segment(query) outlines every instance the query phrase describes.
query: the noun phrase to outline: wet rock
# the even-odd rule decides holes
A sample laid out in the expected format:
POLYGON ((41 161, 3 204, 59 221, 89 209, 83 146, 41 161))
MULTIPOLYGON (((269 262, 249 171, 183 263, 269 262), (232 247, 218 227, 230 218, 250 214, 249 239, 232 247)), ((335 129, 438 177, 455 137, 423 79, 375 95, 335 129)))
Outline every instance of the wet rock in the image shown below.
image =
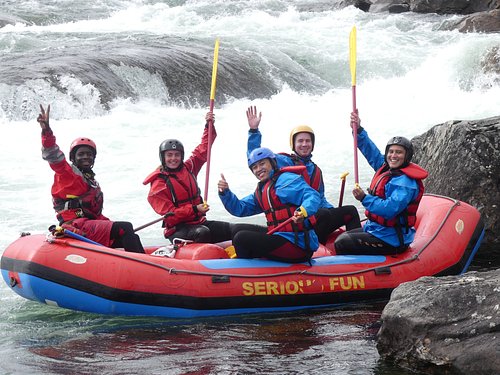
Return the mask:
POLYGON ((415 149, 414 161, 429 171, 429 176, 425 181, 426 192, 448 196, 468 203, 479 209, 487 227, 485 239, 485 243, 496 244, 500 243, 500 149, 498 140, 500 139, 500 115, 488 119, 469 121, 452 121, 432 127, 429 131, 412 139, 415 149))
POLYGON ((500 31, 500 0, 435 0, 431 1, 427 0, 372 0, 372 4, 369 8, 369 12, 378 12, 401 13, 409 11, 417 13, 428 13, 468 15, 457 21, 451 21, 444 24, 441 28, 443 30, 450 30, 457 29, 461 32, 484 32, 491 33, 500 31))
POLYGON ((494 9, 495 1, 487 0, 435 0, 431 1, 425 0, 410 0, 410 7, 413 12, 422 13, 452 14, 468 14, 486 11, 494 9))
POLYGON ((431 1, 427 0, 372 0, 372 4, 370 8, 370 12, 381 12, 388 11, 392 7, 403 8, 407 7, 410 11, 418 13, 454 14, 472 14, 472 13, 488 11, 496 9, 500 9, 500 0, 435 0, 431 1))
POLYGON ((448 29, 457 29, 461 32, 483 32, 487 33, 500 32, 500 8, 492 11, 476 13, 465 17, 453 24, 448 24, 448 29))
POLYGON ((493 47, 488 51, 482 59, 480 65, 481 63, 481 68, 482 72, 486 75, 491 74, 493 78, 490 84, 489 88, 494 84, 496 85, 500 83, 500 47, 493 47))
POLYGON ((5 26, 8 25, 14 25, 18 23, 23 24, 29 24, 26 21, 18 17, 6 14, 0 12, 0 28, 5 26))
POLYGON ((371 5, 371 0, 338 0, 334 1, 328 0, 324 0, 311 2, 306 0, 307 1, 300 2, 296 4, 298 10, 303 11, 324 11, 340 9, 350 6, 353 6, 363 11, 367 12, 371 5))
POLYGON ((419 280, 402 284, 393 291, 390 301, 385 307, 381 316, 382 324, 377 336, 377 348, 382 358, 396 363, 401 366, 416 368, 430 374, 446 373, 476 375, 500 374, 500 288, 500 269, 486 272, 470 272, 460 276, 438 277, 424 277, 419 280))
POLYGON ((389 13, 402 13, 410 11, 410 8, 408 4, 392 4, 394 5, 390 5, 388 9, 389 13))
POLYGON ((372 4, 372 2, 368 0, 355 0, 354 2, 354 6, 359 9, 365 12, 368 12, 372 4))
POLYGON ((383 12, 389 12, 389 8, 394 7, 403 7, 405 6, 409 8, 409 3, 408 1, 400 0, 372 0, 372 4, 370 7, 369 11, 374 13, 383 12))

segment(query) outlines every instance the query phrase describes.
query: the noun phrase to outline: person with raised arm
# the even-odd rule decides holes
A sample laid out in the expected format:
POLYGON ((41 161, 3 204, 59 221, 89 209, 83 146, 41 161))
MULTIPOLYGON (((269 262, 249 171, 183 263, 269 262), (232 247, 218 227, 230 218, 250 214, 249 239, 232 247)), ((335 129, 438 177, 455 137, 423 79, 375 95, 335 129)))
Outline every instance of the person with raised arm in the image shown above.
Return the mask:
POLYGON ((428 176, 428 172, 420 166, 411 162, 413 155, 413 145, 407 138, 400 136, 393 137, 388 141, 383 154, 371 140, 367 132, 360 124, 359 114, 355 110, 351 115, 351 127, 357 136, 357 143, 358 147, 370 165, 376 172, 371 182, 370 187, 366 192, 358 186, 353 191, 353 196, 363 205, 368 220, 363 228, 348 231, 340 235, 335 242, 336 254, 397 254, 405 251, 414 239, 417 208, 424 193, 423 180, 428 176))
POLYGON ((147 199, 154 211, 161 215, 166 215, 163 221, 163 235, 173 243, 175 238, 187 240, 199 243, 216 243, 231 240, 236 232, 242 229, 265 230, 262 226, 247 224, 236 224, 214 220, 207 220, 206 214, 210 210, 210 206, 203 200, 197 180, 198 173, 207 161, 208 148, 212 145, 217 135, 214 126, 215 121, 213 112, 208 112, 205 117, 206 121, 201 141, 195 148, 190 157, 185 160, 185 152, 183 144, 178 139, 166 139, 159 145, 159 157, 161 164, 144 180, 143 185, 151 184, 147 199), (209 126, 213 127, 211 133, 213 137, 209 142, 209 126))
POLYGON ((42 158, 48 162, 50 167, 54 172, 54 179, 51 190, 53 205, 60 226, 65 229, 107 247, 122 248, 130 252, 145 253, 139 237, 135 232, 130 222, 122 221, 112 221, 102 214, 103 206, 103 194, 95 176, 93 168, 97 152, 96 143, 87 137, 78 137, 71 143, 69 153, 70 165, 67 161, 64 154, 56 143, 56 138, 49 124, 50 104, 46 110, 40 104, 40 113, 37 120, 41 127, 42 151, 42 158))

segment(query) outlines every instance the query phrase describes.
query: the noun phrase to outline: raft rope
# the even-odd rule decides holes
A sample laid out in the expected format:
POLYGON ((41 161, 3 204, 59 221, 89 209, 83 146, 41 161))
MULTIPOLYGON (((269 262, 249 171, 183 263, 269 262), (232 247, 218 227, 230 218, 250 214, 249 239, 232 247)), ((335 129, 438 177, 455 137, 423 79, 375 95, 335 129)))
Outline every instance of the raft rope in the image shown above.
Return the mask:
POLYGON ((113 253, 105 248, 98 248, 90 247, 84 244, 73 243, 63 239, 47 236, 47 241, 51 243, 56 243, 103 254, 110 255, 130 260, 165 270, 170 274, 184 274, 217 277, 250 278, 275 277, 290 275, 307 275, 323 277, 332 277, 353 275, 390 268, 403 264, 409 263, 419 259, 422 253, 439 234, 454 208, 461 204, 458 200, 451 198, 434 194, 425 194, 448 199, 454 203, 449 209, 434 235, 428 241, 417 253, 410 258, 395 262, 385 266, 375 266, 356 271, 337 273, 333 273, 313 272, 306 269, 301 271, 298 270, 265 274, 257 274, 253 275, 249 274, 219 273, 215 273, 182 269, 178 269, 161 265, 157 263, 127 255, 127 253, 113 253))

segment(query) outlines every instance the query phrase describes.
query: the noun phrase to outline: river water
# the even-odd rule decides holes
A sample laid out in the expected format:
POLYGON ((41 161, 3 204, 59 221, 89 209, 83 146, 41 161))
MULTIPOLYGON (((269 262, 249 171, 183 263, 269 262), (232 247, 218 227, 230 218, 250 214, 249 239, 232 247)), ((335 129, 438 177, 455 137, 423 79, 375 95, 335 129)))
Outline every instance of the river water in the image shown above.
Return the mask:
MULTIPOLYGON (((352 7, 336 10, 334 2, 262 0, 245 1, 75 0, 2 1, 0 10, 0 117, 2 157, 0 161, 0 252, 22 232, 40 233, 55 222, 50 199, 51 171, 40 155, 40 129, 35 120, 39 103, 52 104, 51 125, 64 151, 74 137, 84 135, 96 140, 98 150, 95 171, 105 194, 105 214, 112 219, 129 220, 137 226, 157 218, 145 199, 149 189, 141 182, 159 164, 157 148, 164 138, 179 138, 190 151, 200 139, 209 102, 214 42, 219 37, 220 45, 215 111, 218 136, 212 151, 208 198, 211 218, 242 221, 226 214, 216 195, 216 182, 222 171, 234 192, 241 196, 252 192, 256 181, 246 167, 246 107, 256 104, 262 112, 263 145, 278 151, 288 151, 288 133, 293 126, 306 123, 314 128, 317 141, 313 159, 324 170, 327 198, 337 204, 341 173, 348 170, 347 192, 352 188, 352 143, 348 121, 351 108, 351 79, 349 67, 349 31, 357 26, 357 102, 363 125, 381 148, 390 136, 400 134, 410 138, 448 120, 480 119, 500 114, 500 76, 481 70, 488 51, 500 44, 500 34, 465 34, 437 29, 455 16, 366 14, 352 7), (20 21, 14 25, 1 23, 7 17, 20 21)), ((14 294, 2 283, 0 290, 0 374, 248 374, 334 373, 339 374, 416 374, 380 361, 376 346, 376 334, 384 303, 282 315, 265 315, 189 321, 112 317, 72 312, 27 301, 14 294)), ((494 249, 480 250, 472 269, 497 268, 500 263, 494 249)), ((145 245, 162 242, 161 229, 157 224, 139 232, 145 245)), ((368 185, 372 174, 363 158, 359 161, 361 185, 368 185)), ((200 187, 204 188, 205 168, 199 175, 200 187)), ((343 202, 357 204, 349 193, 343 202)))

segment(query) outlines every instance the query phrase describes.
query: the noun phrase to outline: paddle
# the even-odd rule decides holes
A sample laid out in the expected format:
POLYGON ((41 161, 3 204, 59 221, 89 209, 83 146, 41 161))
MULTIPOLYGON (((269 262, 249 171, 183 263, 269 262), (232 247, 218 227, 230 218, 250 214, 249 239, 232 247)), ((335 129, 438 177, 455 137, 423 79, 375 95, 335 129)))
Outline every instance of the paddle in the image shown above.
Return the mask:
MULTIPOLYGON (((213 64, 212 77, 210 97, 210 112, 213 112, 214 107, 215 95, 216 83, 217 71, 218 59, 219 41, 217 38, 215 42, 213 64)), ((205 182, 205 187, 203 200, 206 205, 208 194, 209 176, 210 172, 211 150, 211 145, 213 134, 213 120, 209 121, 208 135, 209 143, 207 153, 206 175, 205 182)))
POLYGON ((293 216, 292 216, 288 218, 288 219, 281 223, 279 225, 272 229, 267 232, 268 235, 272 234, 276 232, 288 224, 293 220, 293 216))
POLYGON ((61 233, 69 237, 88 243, 100 246, 104 246, 103 245, 97 242, 91 240, 85 237, 74 232, 59 226, 53 225, 51 225, 48 229, 55 237, 56 235, 61 233))
MULTIPOLYGON (((352 87, 352 108, 353 112, 357 112, 356 99, 356 28, 354 25, 350 33, 349 44, 349 56, 351 77, 352 87)), ((353 131, 354 149, 354 177, 356 186, 359 185, 358 164, 357 139, 357 132, 356 130, 353 131)))
POLYGON ((140 226, 136 228, 134 228, 134 232, 136 232, 154 224, 161 221, 170 216, 172 216, 175 214, 172 212, 167 212, 165 215, 147 223, 140 226))
POLYGON ((344 193, 345 187, 346 178, 349 173, 350 172, 345 172, 340 175, 341 182, 341 188, 340 192, 339 201, 338 207, 341 207, 342 205, 344 193))

